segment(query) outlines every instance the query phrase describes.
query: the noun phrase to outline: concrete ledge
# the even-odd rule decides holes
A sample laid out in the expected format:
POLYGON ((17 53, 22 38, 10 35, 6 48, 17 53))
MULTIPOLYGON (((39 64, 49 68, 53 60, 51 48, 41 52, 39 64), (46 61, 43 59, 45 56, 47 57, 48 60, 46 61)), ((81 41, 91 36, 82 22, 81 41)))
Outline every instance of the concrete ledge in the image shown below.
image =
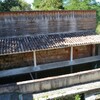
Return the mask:
POLYGON ((50 91, 38 93, 32 94, 34 98, 34 100, 52 100, 56 98, 59 98, 71 95, 79 94, 84 93, 91 92, 89 91, 94 92, 92 91, 98 92, 98 90, 100 94, 100 81, 95 81, 97 82, 92 82, 84 84, 71 86, 69 87, 67 87, 60 89, 50 91))
POLYGON ((32 93, 45 91, 57 89, 64 87, 68 87, 73 85, 86 83, 88 82, 92 82, 92 81, 94 82, 100 80, 100 69, 94 69, 96 70, 91 70, 83 72, 76 73, 67 75, 65 75, 54 77, 47 78, 35 80, 28 81, 15 83, 16 84, 11 84, 3 86, 0 86, 0 93, 6 93, 13 92, 28 93, 32 93))
POLYGON ((61 68, 65 66, 66 67, 74 65, 82 64, 91 62, 98 61, 100 60, 100 54, 99 56, 95 56, 83 58, 72 60, 74 61, 64 61, 52 63, 47 64, 37 65, 35 68, 34 66, 30 66, 22 68, 11 69, 9 70, 0 71, 0 79, 2 77, 6 77, 16 75, 24 74, 32 72, 35 72, 47 70, 58 68, 61 68))

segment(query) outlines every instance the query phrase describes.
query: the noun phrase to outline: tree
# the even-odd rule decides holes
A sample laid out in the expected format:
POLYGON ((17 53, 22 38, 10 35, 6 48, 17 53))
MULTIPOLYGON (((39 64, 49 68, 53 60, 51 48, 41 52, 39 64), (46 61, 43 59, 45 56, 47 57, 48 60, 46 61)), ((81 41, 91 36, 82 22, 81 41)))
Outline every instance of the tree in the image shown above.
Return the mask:
POLYGON ((31 6, 29 4, 22 0, 4 0, 0 2, 0 11, 20 11, 27 10, 31 10, 31 6))
POLYGON ((63 9, 63 0, 34 0, 33 6, 34 6, 36 10, 54 10, 63 9))
POLYGON ((13 6, 17 6, 18 5, 19 7, 19 4, 17 0, 12 0, 14 1, 10 0, 4 0, 3 2, 2 0, 1 7, 1 11, 10 11, 10 10, 13 6))
POLYGON ((90 9, 90 4, 91 0, 69 0, 69 2, 63 7, 67 10, 86 10, 90 9))
POLYGON ((26 2, 22 0, 19 0, 19 2, 20 6, 19 6, 22 11, 28 11, 32 10, 31 7, 31 5, 26 2))
POLYGON ((0 1, 0 11, 2 11, 2 1, 0 1))

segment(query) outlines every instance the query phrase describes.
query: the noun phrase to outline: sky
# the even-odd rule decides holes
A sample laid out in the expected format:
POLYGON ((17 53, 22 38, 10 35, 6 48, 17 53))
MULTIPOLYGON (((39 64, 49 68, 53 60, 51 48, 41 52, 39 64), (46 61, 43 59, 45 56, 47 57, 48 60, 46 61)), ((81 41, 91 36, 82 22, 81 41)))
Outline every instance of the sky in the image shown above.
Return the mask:
POLYGON ((25 1, 30 4, 35 0, 25 0, 25 1))
POLYGON ((100 0, 97 0, 95 1, 100 2, 100 0))
MULTIPOLYGON (((24 0, 28 3, 30 4, 35 0, 24 0)), ((100 0, 95 0, 98 2, 100 2, 100 0)))

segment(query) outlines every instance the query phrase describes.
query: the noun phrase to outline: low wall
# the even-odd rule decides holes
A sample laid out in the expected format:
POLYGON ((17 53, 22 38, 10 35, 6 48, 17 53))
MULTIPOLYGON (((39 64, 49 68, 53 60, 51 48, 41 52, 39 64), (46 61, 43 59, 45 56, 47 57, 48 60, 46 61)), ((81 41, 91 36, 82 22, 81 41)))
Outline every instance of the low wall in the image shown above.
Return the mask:
POLYGON ((73 74, 66 75, 53 77, 43 79, 35 80, 27 81, 23 82, 19 82, 15 84, 11 84, 3 86, 0 86, 0 93, 5 93, 14 92, 25 93, 29 93, 38 92, 50 90, 56 89, 64 87, 67 87, 72 85, 84 83, 89 82, 100 80, 100 69, 94 69, 96 70, 91 70, 83 72, 81 72, 73 74))

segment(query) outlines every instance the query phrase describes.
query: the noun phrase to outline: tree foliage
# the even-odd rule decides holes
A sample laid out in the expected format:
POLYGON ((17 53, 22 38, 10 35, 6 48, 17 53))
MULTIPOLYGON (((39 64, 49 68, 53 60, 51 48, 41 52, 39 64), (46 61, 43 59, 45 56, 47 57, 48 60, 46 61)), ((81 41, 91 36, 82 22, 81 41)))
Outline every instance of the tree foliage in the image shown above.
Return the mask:
POLYGON ((4 1, 0 1, 0 11, 20 11, 27 10, 31 10, 31 6, 29 4, 22 0, 2 0, 4 1))
POLYGON ((87 10, 91 9, 91 6, 94 5, 94 1, 92 0, 93 1, 89 0, 69 0, 69 2, 63 7, 67 10, 87 10))
POLYGON ((63 1, 61 0, 34 0, 33 6, 34 6, 36 10, 54 10, 63 9, 63 1))

